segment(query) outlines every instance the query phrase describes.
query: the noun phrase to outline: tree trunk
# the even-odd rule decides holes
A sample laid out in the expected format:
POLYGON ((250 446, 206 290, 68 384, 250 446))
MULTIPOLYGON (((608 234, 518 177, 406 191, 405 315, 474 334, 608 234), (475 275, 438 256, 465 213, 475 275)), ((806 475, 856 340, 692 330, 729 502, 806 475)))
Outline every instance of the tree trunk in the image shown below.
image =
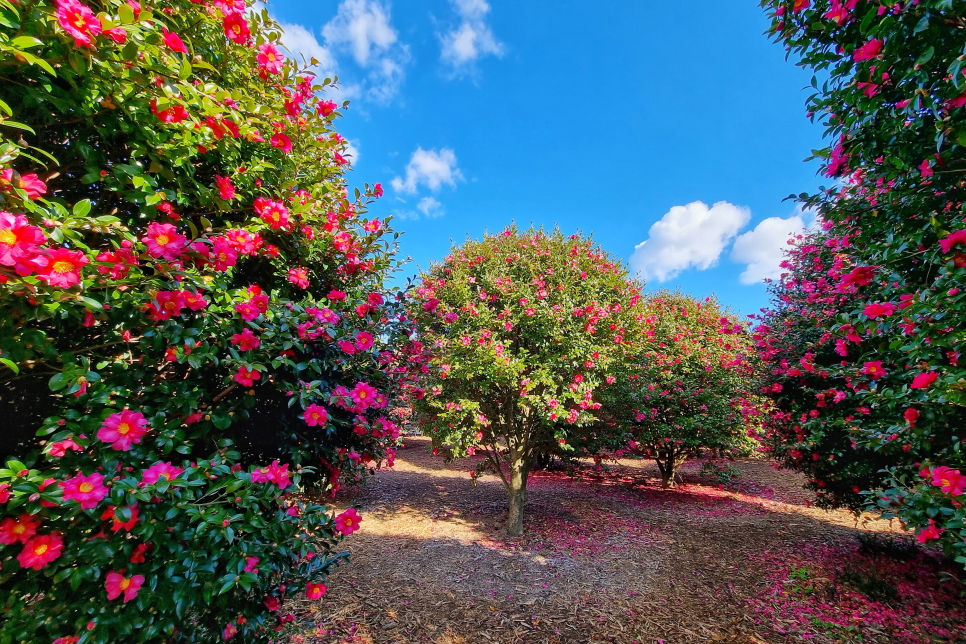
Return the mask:
POLYGON ((662 480, 662 488, 666 489, 675 487, 674 477, 675 475, 675 456, 673 452, 663 454, 665 457, 662 462, 660 451, 655 458, 655 460, 661 474, 662 480))
POLYGON ((515 537, 523 535, 523 516, 526 494, 527 470, 522 458, 513 459, 508 484, 509 508, 507 521, 505 527, 505 532, 507 536, 515 537))

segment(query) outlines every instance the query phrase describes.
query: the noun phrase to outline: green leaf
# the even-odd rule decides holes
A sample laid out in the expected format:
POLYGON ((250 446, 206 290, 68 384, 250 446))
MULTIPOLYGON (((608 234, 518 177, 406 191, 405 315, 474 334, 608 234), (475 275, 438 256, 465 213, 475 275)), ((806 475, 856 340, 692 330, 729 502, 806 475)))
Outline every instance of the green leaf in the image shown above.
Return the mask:
POLYGON ((17 122, 9 120, 0 120, 0 125, 4 125, 10 127, 27 131, 33 134, 37 133, 30 127, 24 124, 17 122))
POLYGON ((53 391, 58 391, 68 386, 71 380, 64 372, 59 372, 49 379, 49 388, 53 391))
POLYGON ((4 358, 0 358, 0 363, 6 366, 17 374, 21 373, 20 372, 19 368, 16 363, 8 359, 4 358))
POLYGON ((79 217, 83 217, 87 215, 91 210, 91 203, 89 199, 84 199, 79 201, 73 206, 72 213, 75 216, 79 217))

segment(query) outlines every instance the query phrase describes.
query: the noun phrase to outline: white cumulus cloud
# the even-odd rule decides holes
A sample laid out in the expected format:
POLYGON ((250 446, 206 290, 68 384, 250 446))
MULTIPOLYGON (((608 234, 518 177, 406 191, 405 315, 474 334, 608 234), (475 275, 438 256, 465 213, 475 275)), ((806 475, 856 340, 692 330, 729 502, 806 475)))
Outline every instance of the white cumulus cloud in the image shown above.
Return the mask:
POLYGON ((300 63, 303 56, 306 63, 315 58, 318 62, 318 71, 322 78, 335 76, 337 67, 336 61, 330 50, 318 41, 315 34, 304 26, 297 24, 279 23, 283 31, 282 44, 300 63))
POLYGON ((421 184, 434 191, 445 185, 455 186, 457 181, 462 180, 463 176, 457 165, 456 153, 451 149, 447 148, 426 150, 419 147, 412 155, 405 172, 405 178, 396 177, 392 180, 391 184, 395 190, 402 193, 415 194, 421 184))
POLYGON ((399 41, 397 30, 392 27, 389 6, 375 0, 343 0, 339 5, 336 16, 323 26, 322 31, 326 47, 338 51, 348 51, 359 67, 368 72, 365 92, 369 98, 377 102, 386 103, 398 92, 404 78, 405 66, 410 57, 408 48, 399 41))
POLYGON ((722 201, 710 207, 701 201, 696 201, 683 206, 674 206, 648 230, 648 239, 637 245, 630 261, 631 266, 646 280, 655 279, 660 282, 668 281, 690 267, 704 270, 716 264, 725 247, 734 239, 740 229, 748 223, 751 215, 748 209, 722 201))
POLYGON ((468 71, 479 58, 488 55, 503 56, 504 46, 496 38, 492 30, 486 21, 486 15, 491 9, 486 0, 450 0, 460 19, 459 24, 439 36, 442 50, 441 55, 443 62, 447 64, 455 74, 459 75, 468 71))
POLYGON ((778 279, 782 271, 780 264, 784 258, 784 252, 788 247, 787 242, 791 237, 804 231, 811 223, 809 213, 799 213, 787 218, 771 217, 762 221, 753 229, 738 236, 732 248, 730 257, 735 262, 746 264, 746 269, 739 275, 739 281, 744 284, 754 284, 766 279, 778 279))
POLYGON ((434 218, 442 216, 444 213, 441 203, 433 197, 427 196, 420 200, 417 205, 417 209, 427 218, 434 218))

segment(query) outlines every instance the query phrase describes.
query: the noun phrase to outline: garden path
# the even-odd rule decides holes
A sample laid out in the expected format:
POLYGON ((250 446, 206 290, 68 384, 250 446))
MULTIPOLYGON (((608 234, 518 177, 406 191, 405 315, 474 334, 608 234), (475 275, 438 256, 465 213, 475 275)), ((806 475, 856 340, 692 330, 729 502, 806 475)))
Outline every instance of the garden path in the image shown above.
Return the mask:
POLYGON ((537 472, 530 481, 525 537, 507 540, 499 530, 506 508, 503 488, 495 476, 485 476, 474 485, 469 476, 474 460, 449 463, 430 455, 428 439, 408 437, 393 467, 339 502, 361 506, 363 529, 345 541, 353 561, 330 576, 330 591, 322 601, 300 603, 300 634, 293 641, 326 644, 614 643, 671 644, 697 642, 757 644, 795 642, 966 642, 966 609, 953 584, 939 584, 942 567, 934 557, 919 554, 897 528, 884 521, 858 521, 849 512, 828 512, 808 506, 800 477, 755 459, 736 462, 742 476, 723 488, 700 474, 700 462, 685 465, 682 485, 672 491, 659 489, 656 467, 625 459, 601 474, 589 462, 574 478, 561 472, 537 472), (859 534, 866 535, 864 553, 859 553, 859 534))

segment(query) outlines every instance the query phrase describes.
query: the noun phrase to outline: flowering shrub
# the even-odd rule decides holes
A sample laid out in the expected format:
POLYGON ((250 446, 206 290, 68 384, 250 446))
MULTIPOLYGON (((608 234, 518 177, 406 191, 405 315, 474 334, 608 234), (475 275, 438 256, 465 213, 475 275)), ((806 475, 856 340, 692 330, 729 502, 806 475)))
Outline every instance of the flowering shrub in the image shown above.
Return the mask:
POLYGON ((964 325, 966 258, 963 171, 966 167, 966 77, 961 56, 962 6, 942 0, 871 2, 853 0, 779 1, 764 1, 774 20, 772 31, 802 63, 829 75, 809 101, 809 114, 824 121, 836 144, 823 152, 825 176, 838 179, 841 185, 805 199, 827 221, 825 236, 801 241, 791 261, 791 276, 778 287, 782 305, 765 320, 762 339, 773 359, 777 405, 791 429, 774 433, 786 462, 810 473, 827 502, 875 507, 902 520, 924 543, 939 539, 956 559, 966 565, 966 500, 957 482, 966 468, 962 429, 966 415, 966 366, 960 362, 964 325), (797 334, 795 349, 787 332, 797 334))
POLYGON ((588 239, 539 230, 510 230, 456 247, 447 258, 422 275, 409 300, 410 315, 416 326, 418 339, 432 355, 413 395, 415 411, 434 443, 458 457, 482 453, 486 458, 484 467, 499 475, 509 495, 509 515, 505 531, 510 535, 521 535, 527 478, 538 454, 553 450, 592 453, 597 445, 594 426, 601 403, 595 398, 600 389, 614 382, 610 373, 636 343, 636 323, 642 308, 639 284, 629 279, 625 268, 588 239))
POLYGON ((279 611, 285 596, 321 597, 327 572, 342 558, 333 549, 341 537, 357 529, 360 518, 353 510, 333 519, 327 507, 293 498, 301 479, 331 489, 391 458, 396 426, 384 416, 396 357, 385 348, 397 323, 382 280, 393 267, 394 238, 382 220, 364 220, 365 205, 382 192, 378 185, 349 197, 345 185, 344 141, 331 127, 339 106, 316 97, 327 85, 280 51, 278 25, 239 2, 40 1, 27 3, 0 0, 0 347, 0 412, 5 420, 2 451, 13 456, 0 471, 0 642, 196 642, 263 639, 292 619, 279 611))
POLYGON ((661 473, 663 487, 673 487, 676 468, 699 449, 708 448, 720 454, 746 453, 754 449, 760 413, 760 402, 752 390, 756 374, 751 339, 744 325, 709 299, 703 302, 678 293, 661 292, 648 296, 644 303, 644 315, 639 322, 642 343, 632 358, 622 364, 618 382, 603 395, 609 424, 628 430, 627 444, 622 451, 654 459, 661 473))

